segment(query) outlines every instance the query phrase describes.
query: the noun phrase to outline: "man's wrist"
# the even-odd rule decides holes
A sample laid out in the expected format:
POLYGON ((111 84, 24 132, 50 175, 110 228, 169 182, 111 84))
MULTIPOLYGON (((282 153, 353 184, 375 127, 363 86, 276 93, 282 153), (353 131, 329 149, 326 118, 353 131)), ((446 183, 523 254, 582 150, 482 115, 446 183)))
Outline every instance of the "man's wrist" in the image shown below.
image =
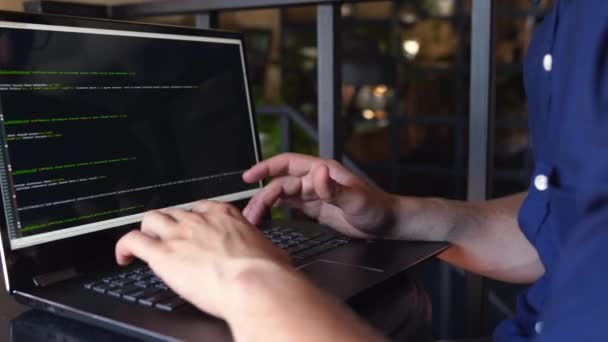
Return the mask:
POLYGON ((281 278, 288 276, 295 276, 290 268, 290 266, 269 260, 257 259, 239 261, 231 275, 226 281, 226 290, 230 300, 227 304, 223 317, 230 325, 236 324, 243 315, 247 316, 247 312, 272 303, 272 287, 281 282, 281 278))
POLYGON ((438 198, 424 198, 400 196, 395 195, 391 205, 391 209, 394 214, 394 223, 389 230, 389 239, 425 241, 447 241, 451 229, 454 225, 453 210, 450 210, 450 204, 446 200, 438 198))
POLYGON ((288 265, 267 261, 261 261, 249 265, 234 277, 230 287, 231 305, 225 312, 225 319, 230 327, 235 341, 368 341, 380 341, 382 338, 335 299, 314 286, 301 274, 288 265))
POLYGON ((410 240, 411 238, 409 232, 410 221, 413 215, 419 210, 420 204, 419 199, 415 198, 390 194, 390 197, 388 201, 388 215, 390 218, 384 238, 396 240, 410 240))

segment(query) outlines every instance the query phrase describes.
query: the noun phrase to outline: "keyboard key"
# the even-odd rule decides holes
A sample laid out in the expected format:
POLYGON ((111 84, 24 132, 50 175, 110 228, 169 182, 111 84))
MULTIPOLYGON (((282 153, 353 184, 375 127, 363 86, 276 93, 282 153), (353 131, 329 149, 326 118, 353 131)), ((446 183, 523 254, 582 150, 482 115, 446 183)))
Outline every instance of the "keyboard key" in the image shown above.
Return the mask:
POLYGON ((98 281, 93 282, 87 283, 83 285, 86 289, 91 289, 95 286, 102 284, 102 282, 98 281))
POLYGON ((99 285, 93 286, 93 290, 100 293, 104 293, 109 290, 114 288, 118 286, 112 284, 106 283, 100 283, 99 285))
POLYGON ((132 279, 119 277, 112 280, 111 283, 116 285, 119 286, 124 286, 128 284, 132 283, 135 281, 132 279))
POLYGON ((130 293, 125 294, 121 297, 128 301, 134 302, 141 298, 150 296, 155 293, 160 291, 160 289, 153 287, 149 287, 151 288, 140 288, 140 289, 130 293))
POLYGON ((151 296, 144 298, 139 298, 138 303, 148 306, 152 306, 157 303, 160 302, 165 302, 172 298, 178 296, 172 291, 161 291, 151 296))
POLYGON ((148 276, 141 273, 135 273, 127 277, 135 281, 138 281, 143 279, 147 277, 149 277, 148 276))
POLYGON ((285 234, 278 237, 279 240, 284 243, 285 242, 291 240, 291 237, 289 235, 285 234))
POLYGON ((121 297, 122 295, 137 291, 141 289, 141 288, 134 285, 129 285, 122 287, 118 287, 111 289, 106 292, 109 295, 116 297, 121 297))
POLYGON ((308 246, 304 246, 300 244, 301 245, 297 245, 287 248, 286 251, 290 254, 296 253, 308 248, 309 248, 308 246))
POLYGON ((324 234, 321 232, 309 231, 305 231, 307 232, 302 232, 303 236, 309 239, 312 239, 322 235, 324 234))
POLYGON ((167 290, 170 288, 167 286, 163 283, 158 283, 153 286, 162 290, 167 290))
POLYGON ((331 240, 335 237, 331 234, 324 234, 311 240, 312 242, 321 243, 330 240, 331 240))
POLYGON ((163 281, 158 277, 154 275, 154 276, 148 279, 147 279, 149 283, 155 284, 163 281))
POLYGON ((282 244, 285 245, 286 248, 293 246, 297 244, 297 242, 293 240, 286 240, 288 241, 283 241, 282 244))
POLYGON ((145 281, 137 281, 139 282, 135 282, 134 285, 141 288, 146 288, 150 286, 150 283, 149 283, 145 281))
POLYGON ((115 278, 111 277, 105 277, 101 279, 103 280, 102 281, 105 283, 109 283, 115 278))
POLYGON ((187 303, 180 297, 176 297, 168 301, 156 304, 155 307, 162 310, 167 311, 172 311, 185 304, 187 303))

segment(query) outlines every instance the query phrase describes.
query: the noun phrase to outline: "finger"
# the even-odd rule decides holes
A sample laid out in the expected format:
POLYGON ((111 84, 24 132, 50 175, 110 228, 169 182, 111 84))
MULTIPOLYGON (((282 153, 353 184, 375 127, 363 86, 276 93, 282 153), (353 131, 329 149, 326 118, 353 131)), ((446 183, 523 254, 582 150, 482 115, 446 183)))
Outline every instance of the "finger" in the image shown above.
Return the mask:
POLYGON ((172 207, 168 207, 170 208, 165 208, 158 210, 162 213, 167 215, 175 221, 178 222, 182 221, 186 219, 191 215, 192 215, 191 211, 185 209, 172 207))
POLYGON ((285 176, 274 179, 251 199, 246 207, 243 211, 243 215, 253 224, 259 224, 265 212, 274 206, 278 199, 282 197, 293 197, 301 194, 302 188, 302 180, 298 177, 285 176))
POLYGON ((156 210, 145 213, 141 223, 141 231, 149 235, 149 236, 156 237, 162 239, 167 239, 176 238, 174 233, 177 225, 177 221, 171 216, 166 213, 156 210))
POLYGON ((138 258, 148 263, 150 263, 161 258, 164 253, 164 250, 160 241, 149 236, 139 230, 135 230, 128 233, 117 242, 115 249, 115 253, 116 259, 119 265, 127 265, 132 261, 134 257, 138 258))
POLYGON ((195 203, 192 208, 192 212, 200 214, 215 213, 220 213, 227 214, 233 216, 240 216, 240 211, 233 206, 227 203, 214 201, 202 200, 195 203))
POLYGON ((313 178, 313 187, 316 193, 322 201, 328 202, 332 204, 335 193, 338 191, 338 185, 330 176, 329 169, 324 165, 318 165, 313 171, 312 180, 313 178))
POLYGON ((348 213, 351 213, 361 208, 365 199, 365 195, 359 189, 358 191, 351 187, 341 184, 330 177, 330 169, 325 165, 320 163, 313 171, 312 177, 313 181, 313 187, 318 197, 323 201, 336 206, 348 213))
POLYGON ((255 183, 267 177, 271 177, 283 175, 300 176, 308 174, 311 167, 318 159, 313 157, 300 154, 290 153, 285 153, 268 159, 257 164, 243 174, 243 181, 250 183, 255 183))

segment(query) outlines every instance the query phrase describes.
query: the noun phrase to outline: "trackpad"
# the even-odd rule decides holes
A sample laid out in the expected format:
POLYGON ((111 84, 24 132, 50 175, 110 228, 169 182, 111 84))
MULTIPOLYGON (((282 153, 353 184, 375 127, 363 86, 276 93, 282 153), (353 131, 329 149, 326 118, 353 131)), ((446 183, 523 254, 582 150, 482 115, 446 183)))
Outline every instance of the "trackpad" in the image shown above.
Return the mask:
POLYGON ((347 299, 364 290, 380 282, 385 278, 385 274, 381 271, 357 266, 320 260, 318 260, 310 264, 305 265, 299 268, 310 279, 320 288, 342 299, 347 299))

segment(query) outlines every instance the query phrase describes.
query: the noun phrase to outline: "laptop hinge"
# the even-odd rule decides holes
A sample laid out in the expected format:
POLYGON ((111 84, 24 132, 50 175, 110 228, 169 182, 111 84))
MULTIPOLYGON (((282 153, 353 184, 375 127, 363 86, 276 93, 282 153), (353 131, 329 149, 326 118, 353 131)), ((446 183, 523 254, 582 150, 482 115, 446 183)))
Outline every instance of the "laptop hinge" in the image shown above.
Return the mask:
POLYGON ((74 278, 80 275, 76 270, 72 268, 61 270, 40 275, 33 277, 32 279, 35 285, 39 287, 44 287, 55 284, 59 282, 74 278))

